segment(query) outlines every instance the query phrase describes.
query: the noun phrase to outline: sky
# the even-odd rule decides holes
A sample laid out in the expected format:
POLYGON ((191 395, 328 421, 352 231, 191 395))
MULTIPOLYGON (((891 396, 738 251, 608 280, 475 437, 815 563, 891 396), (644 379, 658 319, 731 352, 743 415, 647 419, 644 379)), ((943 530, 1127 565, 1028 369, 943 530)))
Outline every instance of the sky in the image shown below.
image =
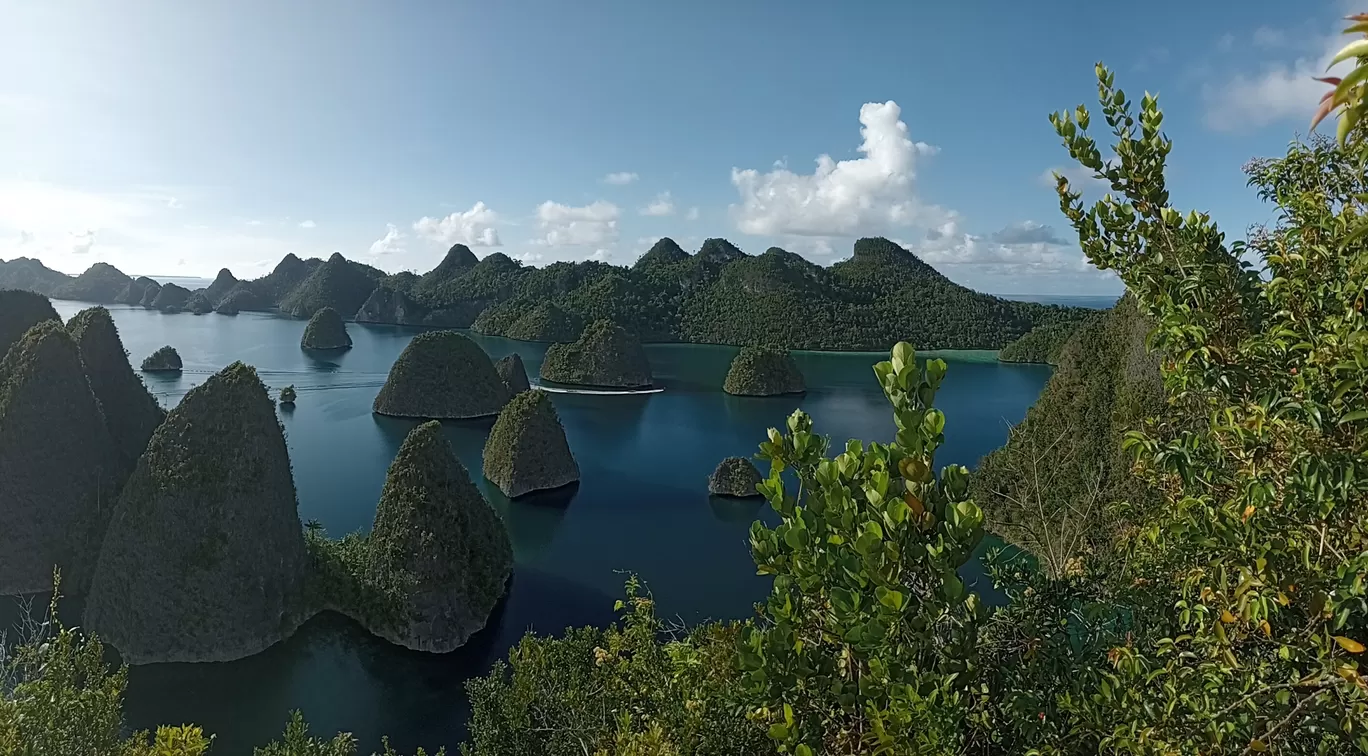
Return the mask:
POLYGON ((314 0, 0 0, 0 259, 29 256, 70 274, 103 260, 133 275, 210 276, 225 266, 242 278, 263 275, 288 253, 321 258, 336 252, 392 272, 430 270, 453 243, 467 243, 479 257, 499 251, 532 266, 587 258, 628 265, 663 235, 693 252, 708 237, 725 237, 753 255, 777 245, 824 265, 849 257, 856 237, 881 235, 896 240, 957 282, 998 294, 1111 294, 1122 290, 1114 276, 1089 266, 1059 209, 1050 172, 1060 169, 1095 199, 1101 187, 1069 160, 1047 118, 1051 112, 1096 105, 1095 62, 1106 62, 1127 94, 1158 93, 1173 147, 1167 173, 1174 206, 1209 212, 1232 240, 1273 215, 1247 187, 1240 167, 1251 157, 1279 155, 1306 128, 1324 85, 1312 80, 1344 41, 1342 15, 1363 9, 1342 0, 1252 0, 1236 4, 1152 0, 1141 7, 1074 3, 757 0, 509 2, 314 0))

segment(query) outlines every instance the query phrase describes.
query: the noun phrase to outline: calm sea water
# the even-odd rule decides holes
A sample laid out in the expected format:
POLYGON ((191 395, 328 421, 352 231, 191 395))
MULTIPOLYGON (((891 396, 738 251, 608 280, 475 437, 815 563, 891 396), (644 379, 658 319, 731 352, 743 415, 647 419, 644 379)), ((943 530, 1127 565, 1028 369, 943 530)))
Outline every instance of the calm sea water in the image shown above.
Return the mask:
MULTIPOLYGON (((645 579, 663 614, 694 622, 708 618, 746 618, 769 586, 755 574, 746 543, 750 521, 774 517, 763 501, 731 502, 708 497, 705 479, 722 457, 754 454, 768 427, 777 426, 799 405, 813 416, 816 428, 841 446, 846 439, 889 440, 895 428, 870 368, 883 354, 796 353, 811 390, 803 397, 737 398, 719 390, 734 349, 714 346, 658 345, 647 347, 662 393, 642 396, 552 395, 583 476, 577 489, 514 503, 480 478, 482 448, 491 422, 455 422, 444 425, 454 450, 509 525, 517 561, 510 591, 486 629, 454 654, 435 655, 404 651, 371 637, 347 619, 321 614, 288 640, 255 657, 231 663, 149 665, 131 670, 126 713, 133 728, 194 721, 217 735, 216 755, 243 754, 279 735, 290 709, 302 709, 314 732, 352 731, 368 754, 386 733, 400 750, 456 744, 463 738, 467 709, 462 682, 484 671, 529 629, 552 634, 567 626, 606 622, 629 569, 645 579)), ((369 408, 391 365, 417 329, 349 324, 355 348, 326 357, 302 352, 298 346, 305 322, 258 314, 196 316, 111 307, 133 363, 165 344, 175 346, 186 364, 183 375, 145 375, 150 389, 170 408, 190 388, 235 359, 253 365, 273 389, 293 383, 300 394, 294 411, 282 411, 303 520, 318 519, 333 536, 370 526, 387 467, 413 422, 374 416, 369 408)), ((1046 366, 999 364, 986 352, 947 354, 951 370, 937 402, 947 415, 947 442, 937 462, 969 464, 1005 441, 1007 424, 1020 421, 1050 375, 1046 366)), ((545 346, 472 335, 494 359, 518 351, 535 379, 545 346)), ((79 303, 53 302, 65 319, 83 307, 79 303)))

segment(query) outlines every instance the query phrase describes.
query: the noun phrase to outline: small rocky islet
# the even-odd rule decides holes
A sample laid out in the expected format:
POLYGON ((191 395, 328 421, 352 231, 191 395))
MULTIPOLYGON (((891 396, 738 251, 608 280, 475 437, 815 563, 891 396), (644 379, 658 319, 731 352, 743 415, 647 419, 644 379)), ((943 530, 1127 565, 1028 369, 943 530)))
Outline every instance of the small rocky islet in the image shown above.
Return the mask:
POLYGON ((708 490, 711 495, 739 498, 757 497, 762 496, 757 489, 763 478, 753 463, 744 457, 733 456, 723 459, 708 478, 708 490))
POLYGON ((510 400, 491 429, 482 454, 484 476, 511 499, 535 491, 559 488, 580 480, 580 472, 553 404, 544 391, 527 389, 510 400))
POLYGON ((508 389, 511 395, 516 395, 531 388, 524 363, 519 353, 512 353, 495 362, 496 371, 508 389))
POLYGON ((744 396, 772 396, 804 393, 806 389, 804 377, 793 358, 787 350, 758 347, 745 347, 740 350, 731 363, 723 384, 723 390, 729 394, 744 396))
POLYGON ((315 311, 310 318, 301 337, 301 348, 313 350, 338 350, 351 348, 352 341, 342 317, 336 309, 325 306, 315 311))
POLYGON ((620 325, 606 319, 596 321, 588 326, 576 341, 566 344, 555 344, 548 348, 540 369, 541 378, 555 383, 614 388, 642 388, 651 386, 653 378, 649 361, 640 341, 620 325))
POLYGON ((172 347, 168 345, 160 348, 143 360, 141 364, 141 370, 145 372, 180 372, 183 368, 183 363, 177 351, 172 347))
POLYGON ((392 366, 385 382, 373 403, 373 412, 382 415, 428 419, 465 419, 497 415, 510 398, 510 392, 486 352, 467 337, 454 331, 431 331, 415 335, 392 366))

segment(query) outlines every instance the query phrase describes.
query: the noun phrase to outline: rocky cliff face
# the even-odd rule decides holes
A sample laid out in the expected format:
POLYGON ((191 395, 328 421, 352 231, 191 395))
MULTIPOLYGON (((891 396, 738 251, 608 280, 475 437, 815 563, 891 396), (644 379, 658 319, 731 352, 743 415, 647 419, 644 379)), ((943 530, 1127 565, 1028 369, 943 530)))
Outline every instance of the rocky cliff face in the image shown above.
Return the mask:
POLYGON ((392 366, 386 382, 374 401, 373 409, 377 414, 434 419, 473 418, 498 414, 509 398, 509 393, 487 354, 469 338, 452 331, 432 331, 416 335, 392 366))
POLYGON ((505 385, 509 390, 510 395, 516 395, 530 389, 530 384, 524 364, 519 354, 513 353, 502 358, 495 363, 495 368, 505 385))
POLYGON ((290 634, 305 617, 303 586, 306 554, 284 435, 268 393, 252 368, 236 362, 190 391, 159 427, 119 499, 101 548, 85 613, 85 627, 113 645, 128 663, 230 660, 257 653, 290 634))
POLYGON ((159 295, 162 288, 160 284, 154 281, 145 286, 141 300, 137 304, 146 308, 152 308, 154 303, 159 295))
POLYGON ((482 628, 505 589, 513 564, 511 543, 503 521, 482 496, 442 435, 440 424, 434 421, 416 427, 406 438, 388 472, 369 541, 371 572, 379 574, 402 574, 409 586, 406 615, 397 621, 373 625, 371 631, 401 646, 442 654, 463 645, 472 634, 482 628))
POLYGON ((120 487, 146 448, 150 437, 166 415, 131 367, 117 329, 108 311, 101 306, 82 310, 67 323, 67 330, 78 345, 84 368, 92 390, 102 406, 109 431, 122 456, 127 471, 118 482, 120 487))
POLYGON ((80 350, 58 320, 39 322, 14 344, 0 363, 0 595, 51 590, 54 565, 62 569, 64 591, 77 596, 89 585, 91 569, 113 501, 120 468, 118 455, 106 427, 105 418, 83 371, 80 350))
POLYGON ((733 359, 723 385, 724 391, 730 394, 749 396, 767 396, 805 392, 805 380, 795 361, 787 351, 755 347, 744 347, 733 359))
POLYGON ((732 497, 757 497, 761 495, 756 488, 762 479, 757 469, 751 461, 742 457, 729 457, 722 460, 708 479, 709 494, 732 497))
POLYGON ((10 346, 16 342, 31 328, 41 322, 50 320, 60 322, 59 317, 47 297, 27 291, 15 290, 0 290, 0 358, 3 358, 10 346))
POLYGON ((337 310, 330 307, 323 307, 316 311, 307 324, 301 339, 301 347, 305 349, 315 349, 326 350, 351 348, 352 341, 347 331, 345 322, 337 310))
POLYGON ((516 497, 533 491, 558 488, 579 480, 579 470, 554 407, 545 392, 532 390, 520 393, 509 402, 492 428, 483 452, 483 474, 509 497, 516 497))
POLYGON ((621 327, 608 320, 600 320, 590 325, 576 342, 569 344, 556 344, 548 348, 539 373, 543 379, 561 383, 611 387, 640 387, 652 385, 652 375, 650 365, 641 343, 621 327))

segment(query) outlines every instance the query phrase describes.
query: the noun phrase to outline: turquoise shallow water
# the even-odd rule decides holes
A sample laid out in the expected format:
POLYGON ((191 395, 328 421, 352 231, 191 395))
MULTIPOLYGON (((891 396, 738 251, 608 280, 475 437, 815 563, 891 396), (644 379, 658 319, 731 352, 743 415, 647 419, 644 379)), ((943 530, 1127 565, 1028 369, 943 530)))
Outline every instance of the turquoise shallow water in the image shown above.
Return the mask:
MULTIPOLYGON (((687 620, 746 617, 768 589, 748 556, 747 530, 757 516, 772 521, 772 513, 759 499, 741 503, 712 499, 706 492, 706 477, 723 456, 753 454, 766 432, 801 405, 837 446, 850 437, 888 441, 894 426, 870 368, 880 354, 795 353, 811 389, 803 397, 737 398, 719 391, 734 348, 697 345, 655 345, 647 347, 662 393, 636 396, 552 395, 583 474, 578 488, 513 503, 481 479, 476 481, 510 526, 517 564, 508 596, 484 631, 465 648, 442 656, 403 651, 376 640, 343 618, 322 614, 289 640, 255 657, 233 663, 154 665, 132 670, 126 705, 132 727, 195 721, 218 735, 214 754, 242 754, 278 735, 291 708, 302 709, 315 732, 352 731, 367 754, 388 733, 397 748, 454 746, 462 739, 467 713, 462 682, 484 670, 528 629, 550 634, 572 624, 606 622, 629 569, 646 580, 663 613, 687 620)), ((300 393, 295 410, 281 412, 294 469, 301 520, 318 519, 333 536, 369 527, 389 463, 413 422, 373 416, 369 407, 390 366, 417 329, 349 324, 355 348, 336 355, 305 354, 297 347, 305 322, 264 315, 166 315, 137 308, 111 308, 134 364, 165 343, 177 348, 186 366, 183 375, 146 375, 149 387, 167 407, 214 371, 237 359, 253 365, 273 389, 293 383, 300 393)), ((937 403, 947 414, 947 442, 937 462, 970 464, 1005 440, 1007 425, 1020 420, 1050 374, 1044 366, 999 364, 975 353, 954 359, 937 403)), ((445 424, 446 434, 465 466, 479 478, 481 452, 490 421, 445 424)), ((534 379, 545 347, 472 334, 494 359, 518 351, 534 379)), ((64 318, 81 309, 78 303, 54 302, 64 318)))

